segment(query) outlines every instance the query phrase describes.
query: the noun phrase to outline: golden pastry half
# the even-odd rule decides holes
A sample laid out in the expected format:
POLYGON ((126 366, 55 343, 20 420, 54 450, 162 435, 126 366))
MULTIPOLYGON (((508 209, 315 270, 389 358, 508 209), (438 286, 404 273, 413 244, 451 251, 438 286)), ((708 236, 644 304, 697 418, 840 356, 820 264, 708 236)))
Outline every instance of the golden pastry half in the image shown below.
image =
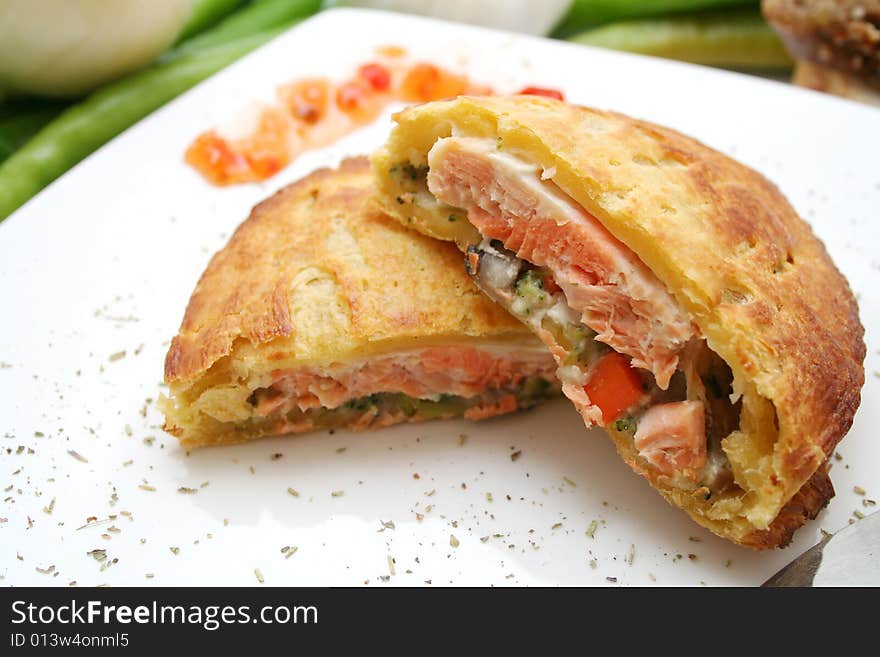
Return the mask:
POLYGON ((856 303, 847 284, 812 231, 771 183, 753 170, 679 132, 624 116, 533 96, 465 97, 408 108, 399 114, 387 144, 372 157, 380 201, 404 224, 435 238, 455 241, 466 254, 466 267, 482 289, 532 328, 557 358, 563 391, 590 425, 603 425, 630 467, 701 525, 739 544, 761 549, 786 545, 797 527, 816 515, 833 495, 825 461, 850 426, 860 400, 865 349, 856 303))
POLYGON ((372 179, 367 158, 345 160, 338 170, 322 169, 287 187, 256 207, 223 249, 214 256, 193 293, 178 335, 173 339, 165 361, 165 378, 171 393, 162 402, 167 429, 186 447, 234 443, 265 436, 336 427, 364 429, 440 417, 485 418, 530 406, 559 391, 553 359, 532 333, 483 295, 463 270, 458 249, 405 229, 379 210, 372 197, 372 179))

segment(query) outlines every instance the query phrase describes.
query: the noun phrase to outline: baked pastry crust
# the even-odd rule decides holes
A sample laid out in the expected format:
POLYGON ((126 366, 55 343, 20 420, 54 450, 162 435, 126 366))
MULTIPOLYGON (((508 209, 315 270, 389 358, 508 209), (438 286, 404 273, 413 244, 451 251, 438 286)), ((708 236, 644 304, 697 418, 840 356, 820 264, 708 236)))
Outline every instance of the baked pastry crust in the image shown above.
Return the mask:
POLYGON ((531 96, 465 97, 408 108, 395 117, 397 124, 384 147, 372 156, 379 198, 386 210, 406 224, 432 237, 455 241, 462 247, 480 242, 480 235, 468 221, 448 222, 450 208, 427 201, 396 168, 425 168, 429 151, 438 139, 453 136, 486 138, 538 167, 565 193, 597 219, 649 267, 690 316, 710 346, 732 369, 734 392, 742 396, 740 427, 722 442, 739 487, 712 499, 666 484, 654 471, 641 466, 631 442, 613 435, 621 456, 669 500, 709 529, 740 544, 761 548, 785 545, 794 530, 826 504, 834 492, 825 473, 826 460, 851 425, 864 379, 864 334, 853 293, 819 241, 774 185, 755 171, 679 132, 622 115, 531 96), (414 201, 404 206, 394 201, 403 194, 414 201))
MULTIPOLYGON (((372 178, 366 157, 345 160, 338 169, 321 169, 285 188, 256 207, 206 269, 192 295, 178 334, 172 341, 165 360, 165 379, 171 394, 163 402, 167 431, 179 437, 185 447, 234 442, 279 433, 277 424, 253 421, 253 391, 270 385, 279 372, 363 363, 375 356, 443 345, 501 346, 516 351, 543 351, 543 346, 517 321, 485 297, 465 274, 458 250, 409 231, 381 212, 371 196, 372 178)), ((366 424, 361 417, 343 423, 354 428, 376 427, 416 418, 393 412, 366 424)), ((282 431, 304 431, 316 425, 307 419, 282 431)), ((547 355, 548 370, 552 373, 552 359, 547 355)))

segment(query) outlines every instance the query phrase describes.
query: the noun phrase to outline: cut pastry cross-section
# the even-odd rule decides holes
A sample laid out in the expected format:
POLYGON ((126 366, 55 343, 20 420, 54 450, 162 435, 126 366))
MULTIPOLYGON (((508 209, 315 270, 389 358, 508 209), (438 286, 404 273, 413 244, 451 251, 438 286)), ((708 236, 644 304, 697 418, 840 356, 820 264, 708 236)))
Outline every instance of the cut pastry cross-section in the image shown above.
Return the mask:
POLYGON ((465 268, 482 290, 532 329, 554 354, 563 391, 588 423, 606 428, 626 463, 701 524, 732 541, 758 548, 781 546, 834 495, 824 463, 850 426, 860 398, 865 350, 855 299, 823 247, 774 186, 757 173, 679 132, 617 114, 529 96, 463 97, 404 109, 385 146, 372 157, 379 201, 403 224, 438 239, 455 241, 465 253, 465 268))
POLYGON ((340 169, 317 171, 260 204, 210 263, 191 298, 183 323, 167 354, 165 372, 171 395, 162 401, 167 428, 186 447, 239 442, 265 436, 336 427, 367 429, 408 421, 454 417, 481 419, 527 408, 559 392, 554 360, 543 345, 523 326, 480 292, 463 270, 457 248, 408 231, 380 211, 372 199, 370 167, 365 158, 344 161, 340 169))

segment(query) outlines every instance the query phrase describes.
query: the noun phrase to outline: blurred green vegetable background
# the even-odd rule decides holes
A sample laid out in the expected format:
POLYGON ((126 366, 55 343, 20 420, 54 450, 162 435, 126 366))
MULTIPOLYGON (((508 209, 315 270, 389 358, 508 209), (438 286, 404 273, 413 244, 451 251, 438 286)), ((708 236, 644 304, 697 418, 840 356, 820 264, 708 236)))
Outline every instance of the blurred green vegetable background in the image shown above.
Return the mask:
MULTIPOLYGON (((114 80, 101 83, 113 70, 92 51, 88 53, 96 63, 91 77, 87 59, 80 67, 82 79, 62 82, 58 94, 69 94, 69 88, 100 85, 85 96, 64 100, 15 95, 23 86, 3 78, 4 62, 0 61, 0 220, 94 150, 165 103, 303 19, 328 6, 353 5, 397 10, 530 33, 546 33, 572 42, 705 64, 763 72, 786 70, 791 62, 777 37, 760 16, 760 0, 559 0, 541 3, 531 0, 446 1, 414 0, 178 0, 182 7, 168 7, 172 19, 161 21, 164 33, 140 40, 154 44, 173 43, 166 51, 150 54, 153 62, 145 67, 127 53, 119 57, 132 59, 128 73, 117 72, 114 80)), ((0 22, 31 20, 13 13, 23 0, 0 6, 0 22)), ((96 5, 119 0, 64 0, 84 7, 83 12, 96 12, 96 5)), ((52 93, 53 80, 39 81, 52 93)))

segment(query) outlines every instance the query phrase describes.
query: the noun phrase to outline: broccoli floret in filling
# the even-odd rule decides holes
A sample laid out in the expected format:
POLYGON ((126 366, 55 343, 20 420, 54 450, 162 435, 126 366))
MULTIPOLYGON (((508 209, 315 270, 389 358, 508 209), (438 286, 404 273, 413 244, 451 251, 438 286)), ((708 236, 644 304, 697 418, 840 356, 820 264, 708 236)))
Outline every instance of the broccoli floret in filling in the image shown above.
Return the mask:
POLYGON ((531 316, 550 307, 553 302, 553 296, 547 292, 544 282, 544 274, 536 269, 528 269, 519 275, 514 285, 515 297, 511 309, 512 313, 527 317, 531 316))
MULTIPOLYGON (((558 344, 569 353, 563 365, 573 365, 579 363, 589 364, 599 355, 608 350, 607 346, 595 340, 596 333, 580 323, 561 321, 546 313, 541 319, 541 327, 551 333, 558 344)), ((529 269, 521 274, 515 284, 517 298, 514 303, 513 312, 530 317, 541 310, 546 311, 559 301, 566 303, 561 294, 553 295, 548 290, 547 280, 552 274, 540 269, 529 269)))
POLYGON ((613 424, 614 430, 618 432, 634 434, 637 428, 637 421, 632 417, 617 419, 613 424))
POLYGON ((545 379, 539 378, 530 378, 524 382, 517 393, 517 397, 521 407, 528 407, 546 398, 552 394, 551 386, 550 382, 545 379))
POLYGON ((536 269, 530 269, 521 274, 516 283, 516 294, 532 306, 546 304, 551 298, 547 292, 544 282, 544 274, 536 269))
POLYGON ((403 164, 393 166, 389 169, 389 173, 399 176, 405 180, 409 180, 414 182, 419 181, 423 181, 426 179, 429 168, 428 166, 416 166, 408 162, 403 164))

